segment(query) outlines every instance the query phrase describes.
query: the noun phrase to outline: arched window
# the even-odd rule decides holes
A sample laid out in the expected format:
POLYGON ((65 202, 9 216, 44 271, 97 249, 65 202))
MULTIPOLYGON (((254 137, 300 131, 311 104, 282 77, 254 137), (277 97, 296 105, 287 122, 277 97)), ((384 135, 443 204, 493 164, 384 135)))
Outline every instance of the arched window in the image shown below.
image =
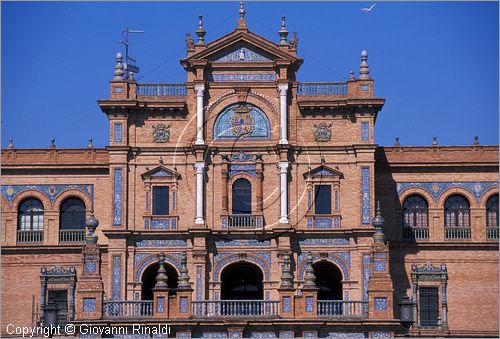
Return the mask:
POLYGON ((412 195, 405 199, 403 206, 403 226, 410 228, 418 227, 419 228, 428 227, 428 206, 425 200, 420 196, 416 195, 412 195))
POLYGON ((488 199, 486 206, 487 227, 499 227, 499 197, 498 195, 494 195, 488 199))
POLYGON ((458 195, 453 195, 446 200, 445 205, 445 227, 470 227, 470 217, 469 204, 467 200, 463 197, 458 195))
POLYGON ((251 185, 249 181, 245 179, 241 178, 236 180, 233 184, 232 189, 232 214, 251 214, 252 212, 251 204, 252 196, 251 189, 251 185))
POLYGON ((60 229, 72 230, 85 229, 85 214, 86 210, 84 202, 80 199, 75 197, 70 197, 64 201, 61 205, 60 212, 60 229))
POLYGON ((459 195, 453 195, 447 199, 444 206, 445 220, 445 239, 450 240, 471 239, 470 220, 470 210, 468 201, 463 197, 459 195))
POLYGON ((43 231, 44 221, 44 209, 43 205, 40 200, 33 198, 28 198, 22 202, 19 206, 18 215, 18 231, 43 231))

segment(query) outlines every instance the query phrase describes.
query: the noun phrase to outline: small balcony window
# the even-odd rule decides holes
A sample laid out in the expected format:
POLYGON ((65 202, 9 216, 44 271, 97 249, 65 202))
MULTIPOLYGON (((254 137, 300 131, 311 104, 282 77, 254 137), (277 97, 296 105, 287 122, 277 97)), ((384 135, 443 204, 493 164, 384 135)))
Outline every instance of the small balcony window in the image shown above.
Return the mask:
POLYGON ((169 215, 169 186, 153 186, 153 201, 152 208, 153 206, 152 215, 169 215))
POLYGON ((315 185, 315 191, 314 210, 315 214, 332 215, 332 198, 331 185, 315 185))

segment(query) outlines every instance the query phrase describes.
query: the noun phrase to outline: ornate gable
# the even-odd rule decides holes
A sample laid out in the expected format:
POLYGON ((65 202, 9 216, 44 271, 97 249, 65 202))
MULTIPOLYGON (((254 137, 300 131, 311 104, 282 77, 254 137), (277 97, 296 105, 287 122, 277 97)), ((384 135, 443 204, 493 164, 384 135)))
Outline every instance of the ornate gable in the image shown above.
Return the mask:
POLYGON ((343 173, 337 170, 331 168, 325 165, 320 165, 322 166, 317 167, 314 169, 308 171, 303 174, 306 179, 309 177, 313 179, 322 178, 322 177, 327 178, 335 178, 339 179, 343 178, 343 173))
POLYGON ((171 170, 163 166, 158 166, 153 169, 149 170, 141 175, 143 179, 143 180, 149 178, 163 178, 176 179, 180 179, 180 174, 173 170, 171 170))

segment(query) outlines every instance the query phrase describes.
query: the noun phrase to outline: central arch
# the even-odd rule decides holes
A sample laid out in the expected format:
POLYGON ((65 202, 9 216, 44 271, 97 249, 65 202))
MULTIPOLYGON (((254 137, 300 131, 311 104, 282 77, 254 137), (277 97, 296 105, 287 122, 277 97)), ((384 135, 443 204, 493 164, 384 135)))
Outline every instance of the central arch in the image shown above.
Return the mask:
MULTIPOLYGON (((153 290, 156 283, 156 278, 158 271, 159 267, 159 263, 154 263, 146 268, 143 273, 141 279, 142 284, 141 291, 141 300, 153 300, 153 290)), ((168 278, 167 283, 168 287, 170 290, 170 294, 175 294, 178 284, 178 274, 175 268, 169 264, 165 263, 166 274, 168 278)))
POLYGON ((314 273, 316 277, 315 284, 319 288, 317 298, 319 300, 343 300, 342 285, 342 273, 340 269, 335 265, 325 260, 317 262, 313 264, 314 273))
POLYGON ((263 274, 261 270, 257 265, 247 262, 237 262, 225 267, 221 273, 221 300, 263 300, 263 274))

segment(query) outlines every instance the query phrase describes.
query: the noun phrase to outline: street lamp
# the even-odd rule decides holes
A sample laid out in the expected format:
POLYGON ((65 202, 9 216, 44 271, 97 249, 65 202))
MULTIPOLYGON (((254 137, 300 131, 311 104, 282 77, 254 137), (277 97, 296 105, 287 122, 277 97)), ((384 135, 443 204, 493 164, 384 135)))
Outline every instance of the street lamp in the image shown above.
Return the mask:
POLYGON ((414 323, 413 314, 413 304, 410 300, 405 291, 405 293, 401 298, 400 302, 398 304, 400 308, 400 319, 402 326, 406 329, 407 329, 414 323))

